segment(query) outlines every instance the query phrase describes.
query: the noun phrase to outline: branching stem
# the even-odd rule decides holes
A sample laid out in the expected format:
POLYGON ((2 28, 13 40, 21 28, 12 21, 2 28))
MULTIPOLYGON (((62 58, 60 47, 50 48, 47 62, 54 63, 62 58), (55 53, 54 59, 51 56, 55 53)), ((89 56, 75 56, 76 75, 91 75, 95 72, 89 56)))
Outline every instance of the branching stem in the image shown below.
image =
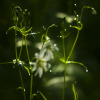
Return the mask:
MULTIPOLYGON (((69 59, 72 53, 77 41, 79 34, 80 30, 78 30, 77 35, 76 37, 73 45, 68 57, 66 61, 65 52, 64 38, 63 41, 63 46, 64 56, 65 62, 68 62, 69 59)), ((64 100, 65 90, 65 84, 66 72, 66 65, 68 64, 65 63, 64 78, 63 91, 63 93, 62 100, 64 100)))
MULTIPOLYGON (((63 90, 62 100, 64 100, 65 90, 65 83, 66 71, 66 62, 65 65, 64 77, 63 90)), ((65 49, 64 38, 62 38, 63 44, 63 50, 64 56, 64 60, 66 60, 65 53, 65 49)))

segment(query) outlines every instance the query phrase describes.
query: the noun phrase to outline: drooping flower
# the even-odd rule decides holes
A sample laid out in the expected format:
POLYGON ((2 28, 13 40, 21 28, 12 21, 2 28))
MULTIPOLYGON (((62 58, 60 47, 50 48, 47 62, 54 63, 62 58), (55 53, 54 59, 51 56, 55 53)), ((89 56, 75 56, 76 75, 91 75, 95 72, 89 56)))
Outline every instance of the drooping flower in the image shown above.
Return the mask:
POLYGON ((57 45, 53 43, 53 40, 52 42, 48 36, 46 36, 47 41, 39 43, 36 44, 36 47, 41 51, 39 53, 35 53, 36 62, 32 62, 28 63, 32 66, 33 66, 31 70, 34 71, 36 71, 35 75, 35 77, 38 73, 40 78, 41 77, 43 73, 43 69, 46 73, 49 67, 50 69, 51 66, 52 65, 47 62, 52 59, 53 59, 53 51, 58 51, 59 50, 57 46, 55 46, 57 45))
POLYGON ((30 65, 33 65, 32 71, 36 71, 35 76, 38 74, 39 74, 40 79, 43 73, 43 69, 46 73, 49 67, 50 69, 51 66, 52 65, 47 62, 48 61, 52 59, 52 56, 49 52, 48 56, 46 53, 45 55, 46 49, 44 49, 39 52, 41 53, 35 53, 36 61, 37 62, 30 62, 30 65))

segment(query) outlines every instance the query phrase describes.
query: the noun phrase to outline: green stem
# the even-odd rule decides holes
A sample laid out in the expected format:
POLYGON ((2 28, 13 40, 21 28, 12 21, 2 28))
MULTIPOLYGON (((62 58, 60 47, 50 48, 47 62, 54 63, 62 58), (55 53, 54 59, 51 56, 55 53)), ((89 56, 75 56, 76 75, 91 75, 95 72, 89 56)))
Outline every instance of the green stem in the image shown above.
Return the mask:
POLYGON ((25 36, 25 41, 27 54, 29 62, 30 64, 29 52, 28 54, 27 42, 27 36, 25 36))
POLYGON ((1 64, 5 64, 12 63, 14 62, 3 62, 5 63, 0 63, 1 64))
MULTIPOLYGON (((65 90, 65 83, 66 71, 66 62, 65 65, 64 77, 63 90, 62 100, 64 100, 65 90)), ((64 38, 62 38, 63 42, 63 50, 64 56, 64 60, 66 60, 65 53, 65 49, 64 38)))
POLYGON ((93 8, 89 6, 84 6, 82 9, 80 17, 80 23, 81 21, 84 8, 93 8))
MULTIPOLYGON (((17 43, 16 37, 17 35, 17 31, 15 29, 15 47, 16 59, 17 62, 17 47, 16 43, 17 43)), ((17 28, 17 23, 16 26, 17 28)))
POLYGON ((65 60, 65 65, 64 76, 64 80, 63 89, 63 93, 62 100, 64 100, 65 90, 65 83, 66 71, 66 63, 69 59, 72 53, 76 43, 79 35, 80 30, 78 30, 78 32, 73 45, 68 57, 67 60, 65 58, 65 52, 64 39, 63 42, 63 48, 64 54, 64 58, 66 61, 65 60))
POLYGON ((33 78, 33 71, 31 69, 31 78, 30 89, 30 100, 32 99, 32 90, 33 78))
POLYGON ((18 66, 20 77, 23 90, 24 100, 26 100, 25 94, 25 90, 22 77, 21 71, 19 66, 18 66))
MULTIPOLYGON (((20 67, 18 66, 20 77, 23 90, 24 100, 26 100, 25 93, 24 86, 21 73, 20 67)), ((17 40, 16 42, 17 31, 15 29, 15 47, 16 57, 16 62, 18 57, 17 56, 17 45, 16 44, 17 40)), ((16 26, 17 28, 17 23, 16 26)))
POLYGON ((68 61, 72 53, 76 43, 79 35, 80 30, 78 30, 78 32, 73 45, 68 57, 66 61, 68 61))
POLYGON ((65 49, 64 38, 62 38, 63 42, 63 50, 64 56, 64 60, 66 60, 65 55, 65 49))
MULTIPOLYGON (((30 100, 32 100, 32 90, 33 78, 33 74, 32 69, 31 70, 31 77, 30 90, 30 100)), ((30 63, 29 52, 28 54, 27 42, 27 36, 25 36, 25 41, 27 54, 29 62, 30 63)), ((31 68, 33 68, 31 66, 30 64, 30 69, 31 68)))
POLYGON ((19 55, 19 59, 20 59, 21 53, 22 52, 23 40, 24 36, 22 34, 22 42, 19 55))
MULTIPOLYGON (((18 66, 20 77, 23 90, 24 100, 26 100, 25 93, 24 85, 23 82, 21 72, 20 67, 18 66)), ((17 58, 18 58, 17 55, 17 47, 16 43, 17 43, 16 37, 17 35, 17 31, 15 29, 15 49, 16 59, 16 63, 18 61, 17 58)), ((17 18, 17 23, 15 20, 14 23, 16 26, 17 29, 18 20, 17 18)), ((17 7, 18 7, 18 6, 17 5, 17 7)))

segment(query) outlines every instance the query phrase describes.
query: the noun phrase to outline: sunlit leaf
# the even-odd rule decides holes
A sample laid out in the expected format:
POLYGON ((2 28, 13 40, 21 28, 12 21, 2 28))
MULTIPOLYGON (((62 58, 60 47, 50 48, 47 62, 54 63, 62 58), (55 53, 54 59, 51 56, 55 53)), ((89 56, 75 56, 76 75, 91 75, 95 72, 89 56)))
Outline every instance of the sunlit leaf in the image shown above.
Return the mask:
POLYGON ((87 68, 83 63, 72 61, 68 61, 65 63, 74 63, 78 64, 82 66, 87 70, 87 68))
POLYGON ((88 72, 87 67, 83 64, 79 62, 71 61, 65 61, 65 60, 63 57, 59 59, 64 63, 68 64, 69 63, 74 63, 78 64, 82 66, 86 69, 86 72, 88 72))
POLYGON ((59 61, 63 61, 61 62, 68 64, 65 62, 65 58, 63 57, 59 59, 61 60, 59 61))

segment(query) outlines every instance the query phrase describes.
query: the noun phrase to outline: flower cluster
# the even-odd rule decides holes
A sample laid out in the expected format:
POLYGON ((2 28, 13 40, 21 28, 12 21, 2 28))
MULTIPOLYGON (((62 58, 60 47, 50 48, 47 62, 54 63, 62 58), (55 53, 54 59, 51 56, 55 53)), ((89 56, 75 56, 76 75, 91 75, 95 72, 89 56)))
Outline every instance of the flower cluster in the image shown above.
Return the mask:
POLYGON ((56 44, 53 44, 53 42, 49 40, 47 42, 43 44, 44 43, 39 43, 35 46, 39 48, 37 49, 40 49, 40 52, 39 53, 35 53, 36 61, 37 62, 30 62, 30 65, 33 65, 32 70, 32 71, 36 71, 35 76, 38 74, 39 74, 40 79, 43 73, 43 69, 46 73, 49 67, 50 69, 51 65, 51 64, 47 62, 50 60, 54 58, 53 53, 54 50, 59 50, 57 46, 56 48, 56 44))

